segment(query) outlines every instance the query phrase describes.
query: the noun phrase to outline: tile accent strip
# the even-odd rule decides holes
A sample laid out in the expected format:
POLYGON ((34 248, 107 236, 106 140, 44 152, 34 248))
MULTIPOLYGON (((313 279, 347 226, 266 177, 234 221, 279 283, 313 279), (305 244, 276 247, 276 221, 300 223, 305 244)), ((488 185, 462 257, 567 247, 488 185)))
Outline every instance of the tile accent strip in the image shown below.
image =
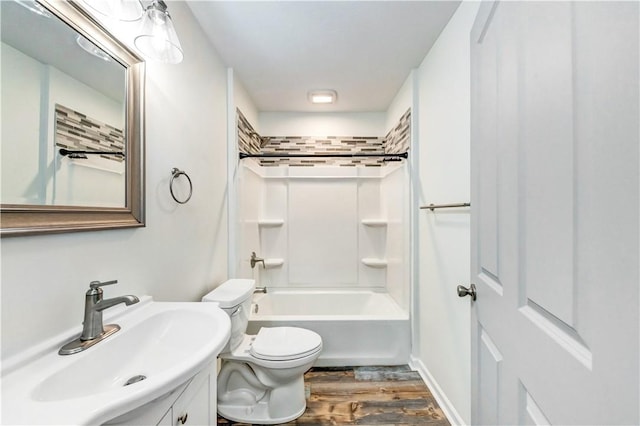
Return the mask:
POLYGON ((272 167, 283 165, 299 167, 331 166, 350 167, 380 167, 387 164, 381 157, 338 158, 313 158, 313 154, 394 154, 408 152, 410 144, 411 110, 407 110, 398 123, 385 137, 369 136, 328 136, 324 138, 304 136, 280 136, 260 137, 238 108, 237 113, 239 151, 248 154, 309 154, 311 157, 299 158, 264 158, 256 159, 261 166, 272 167))
POLYGON ((410 148, 411 136, 411 109, 408 109, 402 116, 397 124, 385 137, 384 152, 390 154, 394 154, 407 152, 410 148))
MULTIPOLYGON (((325 138, 307 137, 278 136, 266 138, 267 142, 261 150, 261 154, 306 154, 310 155, 321 154, 384 154, 383 143, 383 138, 358 136, 352 137, 344 137, 330 136, 325 138)), ((350 167, 361 166, 378 167, 385 164, 382 158, 368 158, 364 157, 356 158, 295 158, 287 158, 259 159, 262 166, 277 166, 283 164, 291 166, 310 166, 325 165, 350 167)))
MULTIPOLYGON (((79 112, 58 104, 55 104, 55 145, 60 148, 65 148, 71 150, 100 151, 114 151, 125 152, 125 143, 123 130, 89 117, 79 112)), ((115 155, 99 155, 102 158, 120 163, 124 161, 124 157, 115 155)))
POLYGON ((238 146, 240 152, 251 154, 260 154, 262 142, 262 138, 260 136, 254 129, 239 109, 237 109, 237 116, 238 146))

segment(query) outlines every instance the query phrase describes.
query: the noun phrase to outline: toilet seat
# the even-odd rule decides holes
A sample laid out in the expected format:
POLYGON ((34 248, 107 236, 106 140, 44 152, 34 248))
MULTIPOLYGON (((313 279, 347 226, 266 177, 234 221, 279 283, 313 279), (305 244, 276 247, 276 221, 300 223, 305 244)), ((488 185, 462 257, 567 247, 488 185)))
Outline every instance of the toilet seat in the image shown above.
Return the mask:
POLYGON ((259 330, 251 346, 250 354, 256 358, 264 360, 275 361, 282 361, 296 359, 305 357, 318 351, 322 344, 321 336, 310 330, 294 327, 264 327, 259 330))
MULTIPOLYGON (((322 350, 322 344, 320 336, 313 332, 309 332, 317 335, 320 340, 320 345, 313 348, 308 347, 301 353, 284 355, 279 359, 275 360, 260 358, 252 354, 253 345, 258 335, 245 335, 238 347, 231 352, 223 352, 218 356, 224 360, 233 360, 258 365, 265 368, 278 369, 283 369, 294 368, 304 364, 317 357, 318 353, 322 350)), ((289 352, 296 352, 295 349, 289 352)))

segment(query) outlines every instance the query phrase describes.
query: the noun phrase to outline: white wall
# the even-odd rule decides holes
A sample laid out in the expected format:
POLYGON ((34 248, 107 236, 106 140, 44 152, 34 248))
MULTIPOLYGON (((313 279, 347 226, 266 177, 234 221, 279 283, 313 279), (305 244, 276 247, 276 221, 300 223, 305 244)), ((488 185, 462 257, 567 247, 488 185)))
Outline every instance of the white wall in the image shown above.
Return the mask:
POLYGON ((187 6, 180 2, 170 2, 169 7, 185 53, 185 60, 179 65, 148 64, 146 86, 146 227, 133 230, 120 230, 28 237, 4 238, 0 241, 2 252, 2 298, 2 354, 3 358, 71 327, 79 327, 82 321, 84 294, 91 280, 119 279, 119 284, 105 288, 105 298, 126 294, 149 294, 158 300, 196 301, 207 291, 226 279, 227 243, 226 201, 226 71, 187 6), (190 175, 195 189, 191 201, 184 205, 177 205, 171 198, 168 187, 172 167, 179 167, 190 175))
MULTIPOLYGON (((430 383, 433 391, 439 395, 441 404, 455 423, 470 421, 470 365, 469 298, 460 299, 456 293, 456 285, 469 283, 470 213, 468 209, 435 211, 422 210, 418 213, 419 263, 418 301, 419 319, 419 347, 414 348, 415 362, 430 383)), ((469 34, 480 2, 467 1, 462 3, 417 71, 419 98, 419 187, 419 205, 468 202, 470 198, 470 93, 469 34)))
POLYGON ((413 74, 410 74, 401 87, 387 110, 385 114, 385 127, 384 136, 397 125, 401 117, 408 109, 412 107, 413 101, 413 74))
POLYGON ((260 112, 258 126, 260 130, 260 134, 264 136, 380 136, 385 136, 385 113, 296 113, 260 112))
POLYGON ((234 92, 233 95, 234 106, 239 109, 245 117, 258 133, 260 133, 259 120, 259 112, 255 106, 255 104, 241 81, 234 72, 233 83, 234 92))
POLYGON ((1 178, 2 203, 22 203, 37 204, 43 202, 44 196, 38 176, 40 153, 40 118, 41 90, 40 83, 43 73, 42 64, 3 42, 0 49, 2 67, 1 116, 1 136, 3 143, 1 159, 3 180, 1 178))

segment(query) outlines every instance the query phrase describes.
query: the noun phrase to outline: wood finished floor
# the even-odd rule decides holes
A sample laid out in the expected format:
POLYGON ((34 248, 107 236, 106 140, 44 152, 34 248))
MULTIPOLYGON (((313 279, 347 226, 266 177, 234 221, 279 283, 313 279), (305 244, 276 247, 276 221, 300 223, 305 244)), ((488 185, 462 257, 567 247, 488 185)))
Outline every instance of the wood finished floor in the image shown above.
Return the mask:
MULTIPOLYGON (((407 365, 397 367, 356 367, 334 368, 314 368, 305 374, 305 386, 311 391, 307 401, 307 408, 302 417, 285 425, 318 425, 413 425, 446 426, 450 424, 427 387, 417 372, 411 371, 407 365)), ((218 416, 218 425, 230 425, 239 426, 247 424, 233 422, 218 416)))

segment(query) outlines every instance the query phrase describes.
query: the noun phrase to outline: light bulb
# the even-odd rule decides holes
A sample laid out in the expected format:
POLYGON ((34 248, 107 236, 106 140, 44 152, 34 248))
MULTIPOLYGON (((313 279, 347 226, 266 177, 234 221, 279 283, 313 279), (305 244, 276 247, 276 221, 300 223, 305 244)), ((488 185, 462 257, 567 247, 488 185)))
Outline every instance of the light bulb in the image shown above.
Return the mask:
POLYGON ((183 57, 183 52, 165 3, 161 0, 154 0, 147 8, 144 15, 140 33, 134 40, 134 44, 147 59, 160 62, 176 64, 182 61, 183 57))

